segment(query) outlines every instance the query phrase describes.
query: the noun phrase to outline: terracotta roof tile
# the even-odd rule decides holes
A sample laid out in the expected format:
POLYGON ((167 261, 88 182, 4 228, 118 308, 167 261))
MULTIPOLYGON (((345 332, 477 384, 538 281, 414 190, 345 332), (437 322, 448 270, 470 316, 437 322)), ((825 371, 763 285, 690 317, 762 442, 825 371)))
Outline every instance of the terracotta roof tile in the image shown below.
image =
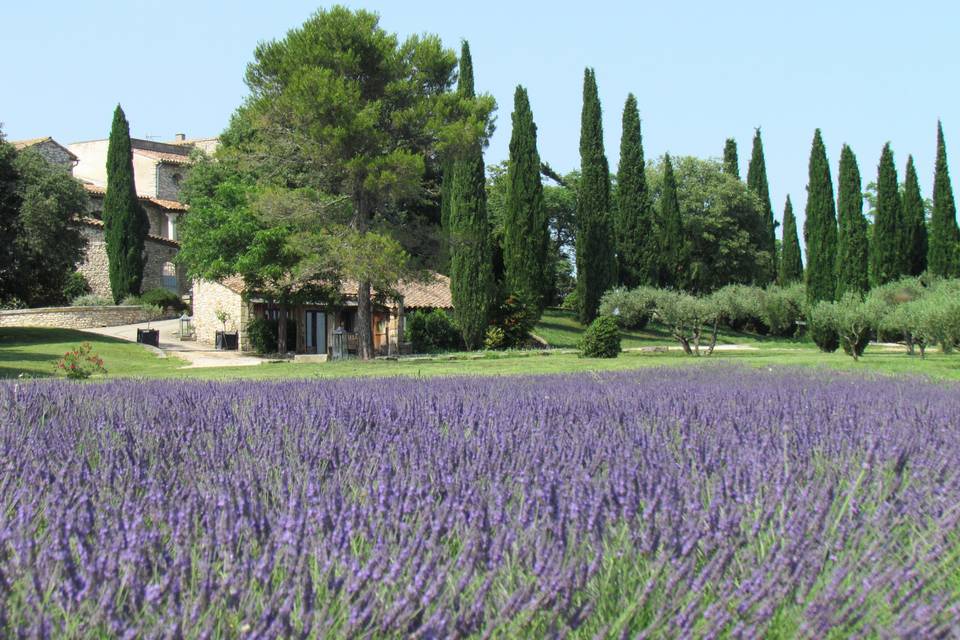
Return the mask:
MULTIPOLYGON (((163 209, 171 211, 179 211, 184 212, 188 210, 188 206, 177 201, 156 198, 142 195, 138 195, 141 201, 149 202, 163 209)), ((83 184, 89 194, 97 196, 105 196, 106 192, 106 188, 87 182, 83 184)))
POLYGON ((10 143, 18 151, 47 142, 52 142, 63 150, 74 160, 78 160, 78 157, 74 154, 66 147, 57 142, 50 136, 47 136, 24 140, 12 141, 10 143))
MULTIPOLYGON (((179 242, 166 238, 150 234, 148 234, 147 238, 153 241, 173 247, 179 248, 179 242)), ((91 227, 102 229, 104 225, 103 221, 90 217, 84 217, 80 219, 81 223, 91 227)))
POLYGON ((188 165, 193 164, 188 155, 156 151, 134 148, 133 153, 138 155, 157 160, 163 164, 188 165))

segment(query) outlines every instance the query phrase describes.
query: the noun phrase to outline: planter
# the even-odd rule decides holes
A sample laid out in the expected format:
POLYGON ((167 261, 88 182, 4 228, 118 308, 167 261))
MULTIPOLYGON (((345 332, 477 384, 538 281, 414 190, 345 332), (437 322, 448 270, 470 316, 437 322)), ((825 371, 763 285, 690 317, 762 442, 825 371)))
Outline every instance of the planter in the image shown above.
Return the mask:
POLYGON ((153 329, 137 329, 137 342, 155 347, 159 347, 159 330, 153 329))
POLYGON ((231 332, 217 331, 215 335, 215 348, 218 350, 237 350, 238 348, 239 336, 237 332, 231 332))

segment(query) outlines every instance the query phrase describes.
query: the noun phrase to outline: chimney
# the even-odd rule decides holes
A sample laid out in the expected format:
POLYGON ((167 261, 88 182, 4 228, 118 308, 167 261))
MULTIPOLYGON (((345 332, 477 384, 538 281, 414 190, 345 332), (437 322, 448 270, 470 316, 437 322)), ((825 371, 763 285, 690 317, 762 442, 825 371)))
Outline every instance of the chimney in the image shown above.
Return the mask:
POLYGON ((179 142, 187 140, 186 139, 186 134, 184 133, 176 133, 175 136, 175 141, 179 142))

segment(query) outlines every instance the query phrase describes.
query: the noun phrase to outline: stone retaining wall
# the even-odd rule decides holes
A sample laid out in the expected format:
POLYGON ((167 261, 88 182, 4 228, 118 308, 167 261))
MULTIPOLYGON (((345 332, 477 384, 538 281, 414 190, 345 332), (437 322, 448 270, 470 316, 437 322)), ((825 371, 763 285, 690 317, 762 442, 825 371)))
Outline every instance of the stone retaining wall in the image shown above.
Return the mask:
POLYGON ((145 322, 144 310, 139 306, 86 306, 82 307, 55 307, 0 311, 0 327, 38 327, 80 329, 114 326, 145 322))

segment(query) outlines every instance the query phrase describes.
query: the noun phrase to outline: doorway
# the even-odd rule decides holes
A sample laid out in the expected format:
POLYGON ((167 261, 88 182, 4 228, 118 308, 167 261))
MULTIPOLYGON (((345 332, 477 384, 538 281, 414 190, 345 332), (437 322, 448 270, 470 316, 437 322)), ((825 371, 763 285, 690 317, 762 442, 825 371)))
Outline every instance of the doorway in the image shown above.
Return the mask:
POLYGON ((306 353, 325 354, 327 351, 326 312, 312 310, 308 310, 305 317, 306 331, 306 353))

